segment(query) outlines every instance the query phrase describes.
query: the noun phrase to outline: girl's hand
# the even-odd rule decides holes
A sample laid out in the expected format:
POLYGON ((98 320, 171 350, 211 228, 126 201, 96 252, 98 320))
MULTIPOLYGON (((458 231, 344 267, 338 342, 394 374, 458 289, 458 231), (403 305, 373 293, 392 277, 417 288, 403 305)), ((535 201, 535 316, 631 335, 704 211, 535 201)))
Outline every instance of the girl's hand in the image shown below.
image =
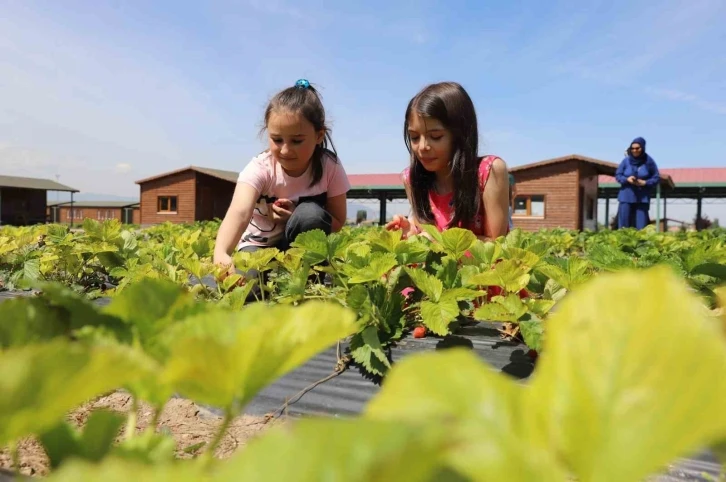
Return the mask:
POLYGON ((219 255, 215 253, 213 261, 215 265, 227 268, 227 271, 222 275, 221 279, 224 279, 226 276, 237 273, 231 256, 225 253, 219 255))
POLYGON ((290 217, 294 211, 296 206, 291 200, 285 199, 278 199, 273 203, 272 208, 272 217, 275 222, 286 222, 290 217))
POLYGON ((403 230, 402 239, 406 239, 412 234, 412 225, 407 218, 407 217, 399 215, 395 215, 392 220, 386 224, 385 228, 390 231, 395 230, 403 230))
POLYGON ((646 185, 646 182, 644 180, 640 179, 639 178, 636 182, 638 186, 642 187, 646 185))
POLYGON ((631 176, 627 178, 627 182, 631 184, 636 184, 636 180, 634 176, 631 176))

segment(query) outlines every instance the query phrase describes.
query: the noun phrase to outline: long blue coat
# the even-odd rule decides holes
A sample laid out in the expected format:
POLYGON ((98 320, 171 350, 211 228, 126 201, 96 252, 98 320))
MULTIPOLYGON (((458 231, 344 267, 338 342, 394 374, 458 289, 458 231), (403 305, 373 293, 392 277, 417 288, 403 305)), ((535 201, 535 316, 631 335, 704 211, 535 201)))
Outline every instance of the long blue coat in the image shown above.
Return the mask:
POLYGON ((618 196, 618 201, 622 203, 635 204, 642 203, 649 204, 652 190, 660 181, 660 176, 658 168, 654 160, 649 155, 645 154, 639 159, 629 156, 622 160, 616 171, 615 179, 621 186, 618 196), (630 176, 634 176, 638 179, 645 180, 645 186, 638 186, 628 183, 627 180, 630 176))

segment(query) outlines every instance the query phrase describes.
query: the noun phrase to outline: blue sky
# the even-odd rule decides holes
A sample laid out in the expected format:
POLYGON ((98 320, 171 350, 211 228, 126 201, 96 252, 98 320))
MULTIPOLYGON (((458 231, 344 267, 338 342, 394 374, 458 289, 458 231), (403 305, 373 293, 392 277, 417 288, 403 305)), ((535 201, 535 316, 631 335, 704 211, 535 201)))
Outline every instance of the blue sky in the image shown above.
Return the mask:
POLYGON ((320 86, 340 156, 349 173, 397 172, 405 167, 407 156, 401 133, 406 102, 425 84, 445 79, 461 82, 476 102, 484 153, 496 153, 512 166, 576 152, 617 163, 632 137, 645 136, 649 151, 661 167, 726 165, 726 2, 721 0, 659 1, 436 1, 361 2, 249 0, 206 2, 63 1, 48 2, 0 0, 0 167, 3 173, 54 178, 85 191, 124 196, 138 196, 137 179, 191 164, 239 171, 265 145, 258 133, 266 100, 302 76, 320 86))

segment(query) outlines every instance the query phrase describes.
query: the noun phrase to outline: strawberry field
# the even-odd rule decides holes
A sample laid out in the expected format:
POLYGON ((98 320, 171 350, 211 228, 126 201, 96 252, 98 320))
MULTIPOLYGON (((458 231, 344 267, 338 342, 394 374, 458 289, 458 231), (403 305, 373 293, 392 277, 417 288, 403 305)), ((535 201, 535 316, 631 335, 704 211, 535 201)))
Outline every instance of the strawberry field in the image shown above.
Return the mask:
POLYGON ((511 233, 498 241, 484 244, 467 231, 456 229, 401 241, 400 234, 376 228, 350 229, 328 236, 315 231, 302 234, 285 254, 272 249, 234 255, 236 268, 260 272, 253 280, 239 275, 226 276, 210 262, 218 224, 164 225, 132 232, 116 222, 86 222, 80 231, 57 225, 0 229, 0 289, 13 296, 0 304, 0 447, 8 446, 8 468, 19 466, 20 446, 32 439, 47 454, 51 480, 283 480, 619 480, 641 480, 696 450, 711 448, 718 454, 726 442, 726 314, 726 230, 670 234, 636 231, 511 233), (344 418, 307 417, 267 429, 221 459, 216 456, 250 403, 264 388, 330 347, 336 348, 332 376, 356 365, 364 376, 383 378, 382 387, 358 415, 344 418), (465 348, 437 350, 392 361, 391 348, 416 336, 446 339, 477 323, 493 327, 502 343, 518 344, 538 359, 532 376, 523 384, 494 371, 465 348), (207 438, 180 451, 179 441, 158 427, 165 409, 182 399, 215 409, 220 416, 207 438), (124 414, 95 407, 80 425, 68 420, 68 413, 114 392, 125 394, 129 407, 124 414))

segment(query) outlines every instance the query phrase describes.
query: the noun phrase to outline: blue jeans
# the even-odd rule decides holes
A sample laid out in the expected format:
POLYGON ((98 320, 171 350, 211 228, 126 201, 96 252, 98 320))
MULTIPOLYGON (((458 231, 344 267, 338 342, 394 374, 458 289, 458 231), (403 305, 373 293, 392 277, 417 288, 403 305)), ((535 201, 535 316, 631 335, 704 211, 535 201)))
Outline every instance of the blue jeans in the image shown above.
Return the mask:
POLYGON ((649 203, 625 203, 621 202, 619 205, 618 214, 618 228, 635 228, 640 230, 646 227, 649 223, 649 203))

